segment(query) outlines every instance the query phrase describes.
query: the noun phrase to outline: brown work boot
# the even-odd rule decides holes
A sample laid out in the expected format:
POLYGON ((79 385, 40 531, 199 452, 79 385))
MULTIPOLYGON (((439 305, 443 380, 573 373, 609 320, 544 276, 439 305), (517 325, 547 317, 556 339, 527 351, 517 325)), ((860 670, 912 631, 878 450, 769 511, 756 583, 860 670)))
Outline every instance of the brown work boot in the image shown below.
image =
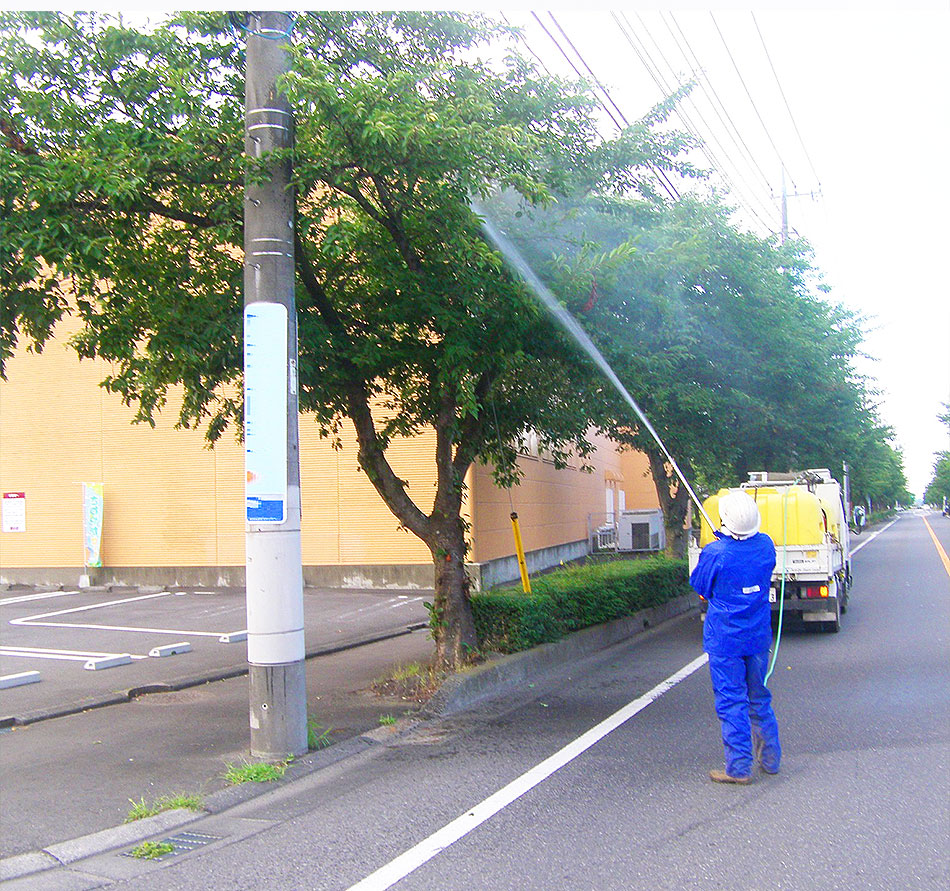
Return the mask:
POLYGON ((753 779, 752 775, 740 776, 733 776, 728 774, 725 770, 719 769, 711 769, 709 775, 711 780, 718 783, 735 784, 743 785, 752 783, 753 779))

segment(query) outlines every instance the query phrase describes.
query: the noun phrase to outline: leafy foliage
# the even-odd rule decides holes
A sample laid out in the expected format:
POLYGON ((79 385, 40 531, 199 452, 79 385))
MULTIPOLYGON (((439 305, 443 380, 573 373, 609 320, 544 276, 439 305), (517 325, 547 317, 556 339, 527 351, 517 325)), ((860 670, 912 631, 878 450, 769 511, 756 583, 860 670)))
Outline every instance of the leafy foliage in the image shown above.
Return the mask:
POLYGON ((506 653, 515 652, 558 639, 574 631, 633 614, 639 610, 664 603, 690 591, 685 561, 657 557, 633 561, 621 560, 568 567, 534 579, 530 596, 516 587, 496 588, 473 596, 472 603, 480 649, 506 653))
MULTIPOLYGON (((300 402, 327 435, 336 437, 347 418, 356 427, 360 465, 402 525, 424 540, 434 555, 439 657, 455 663, 475 641, 466 596, 464 527, 460 515, 465 473, 475 459, 495 464, 502 482, 514 480, 518 438, 531 429, 556 456, 587 453, 593 380, 486 244, 468 198, 510 188, 528 205, 545 204, 557 194, 603 190, 652 196, 652 168, 691 173, 677 157, 685 141, 656 127, 667 108, 608 142, 598 136, 592 98, 584 86, 545 76, 514 53, 501 62, 481 61, 479 47, 511 35, 482 17, 435 13, 303 12, 296 17, 290 69, 281 84, 297 113, 297 138, 292 160, 297 193, 296 248, 300 402), (434 428, 438 485, 431 505, 414 503, 385 457, 391 440, 434 428)), ((137 407, 137 419, 152 423, 173 390, 182 394, 179 424, 205 427, 211 442, 241 420, 241 231, 244 179, 262 177, 265 164, 243 154, 243 34, 236 33, 223 13, 186 13, 143 34, 106 15, 9 12, 0 17, 0 90, 9 137, 0 149, 0 260, 5 311, 0 323, 0 364, 20 338, 39 350, 64 312, 77 312, 83 326, 74 342, 79 354, 113 363, 104 385, 137 407)))

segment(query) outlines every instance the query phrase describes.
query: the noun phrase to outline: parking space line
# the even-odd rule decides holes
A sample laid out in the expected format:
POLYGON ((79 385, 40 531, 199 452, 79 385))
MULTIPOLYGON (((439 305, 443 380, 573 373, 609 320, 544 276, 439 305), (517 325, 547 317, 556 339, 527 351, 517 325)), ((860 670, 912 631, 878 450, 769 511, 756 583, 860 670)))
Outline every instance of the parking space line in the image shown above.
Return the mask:
POLYGON ((104 624, 41 621, 46 619, 128 603, 169 596, 171 592, 165 591, 156 593, 86 605, 22 617, 10 620, 9 624, 30 627, 53 627, 74 629, 118 631, 136 633, 167 634, 179 636, 184 635, 234 639, 237 635, 245 633, 246 629, 228 632, 220 631, 202 631, 145 627, 108 625, 104 624))
POLYGON ((0 646, 0 657, 27 658, 66 661, 79 661, 86 662, 99 659, 109 659, 121 656, 125 656, 134 661, 149 659, 149 655, 108 652, 91 652, 10 646, 0 646))
POLYGON ((4 606, 43 599, 47 599, 78 594, 79 590, 71 590, 69 591, 59 591, 17 596, 8 598, 0 598, 0 606, 4 606))

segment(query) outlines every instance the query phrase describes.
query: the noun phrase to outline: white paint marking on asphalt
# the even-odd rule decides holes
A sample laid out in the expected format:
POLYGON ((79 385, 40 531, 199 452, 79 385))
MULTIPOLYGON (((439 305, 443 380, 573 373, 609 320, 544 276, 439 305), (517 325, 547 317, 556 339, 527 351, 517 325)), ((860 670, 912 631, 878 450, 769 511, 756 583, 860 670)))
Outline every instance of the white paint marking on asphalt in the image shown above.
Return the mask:
POLYGON ((150 599, 169 596, 169 591, 151 594, 99 603, 89 604, 83 606, 71 608, 10 620, 10 624, 19 625, 39 624, 36 620, 91 610, 104 608, 110 606, 150 599))
POLYGON ((351 887, 348 891, 384 891, 396 883, 536 786, 642 710, 669 690, 707 663, 709 657, 704 653, 637 699, 629 703, 548 758, 384 866, 351 887))
POLYGON ((39 671, 29 671, 8 675, 0 676, 0 689, 4 689, 36 683, 41 681, 41 676, 39 671))
POLYGON ((11 650, 0 650, 0 657, 12 657, 29 658, 50 660, 73 661, 86 661, 87 657, 59 654, 39 654, 27 651, 11 650))
POLYGON ((17 596, 8 598, 0 598, 0 606, 5 606, 20 603, 72 595, 78 594, 79 590, 71 590, 69 591, 62 591, 39 593, 34 594, 17 596))
POLYGON ((120 655, 129 657, 124 661, 141 660, 150 658, 146 655, 132 654, 119 654, 112 652, 98 652, 63 650, 10 646, 0 646, 0 657, 28 658, 67 661, 79 661, 86 662, 91 659, 104 658, 110 658, 120 655))
POLYGON ((885 526, 875 532, 871 535, 859 545, 851 550, 851 556, 853 556, 857 553, 864 547, 896 523, 899 518, 893 520, 885 526))
POLYGON ((59 616, 161 597, 171 596, 171 592, 165 591, 157 593, 92 604, 18 618, 10 620, 9 624, 32 627, 53 627, 75 629, 119 631, 123 632, 198 636, 219 638, 235 632, 201 631, 144 627, 54 622, 41 621, 59 616))

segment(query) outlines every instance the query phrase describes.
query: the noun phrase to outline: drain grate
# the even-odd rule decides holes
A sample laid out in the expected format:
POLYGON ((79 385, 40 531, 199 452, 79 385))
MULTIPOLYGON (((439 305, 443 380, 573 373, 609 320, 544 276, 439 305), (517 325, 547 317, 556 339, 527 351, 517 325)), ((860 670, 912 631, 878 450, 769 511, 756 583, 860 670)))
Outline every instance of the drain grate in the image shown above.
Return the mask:
MULTIPOLYGON (((184 831, 174 835, 160 840, 158 844, 169 844, 173 845, 173 850, 169 852, 150 859, 158 860, 179 854, 187 853, 221 839, 222 837, 191 831, 184 831)), ((132 850, 124 852, 122 856, 136 857, 132 850)))

